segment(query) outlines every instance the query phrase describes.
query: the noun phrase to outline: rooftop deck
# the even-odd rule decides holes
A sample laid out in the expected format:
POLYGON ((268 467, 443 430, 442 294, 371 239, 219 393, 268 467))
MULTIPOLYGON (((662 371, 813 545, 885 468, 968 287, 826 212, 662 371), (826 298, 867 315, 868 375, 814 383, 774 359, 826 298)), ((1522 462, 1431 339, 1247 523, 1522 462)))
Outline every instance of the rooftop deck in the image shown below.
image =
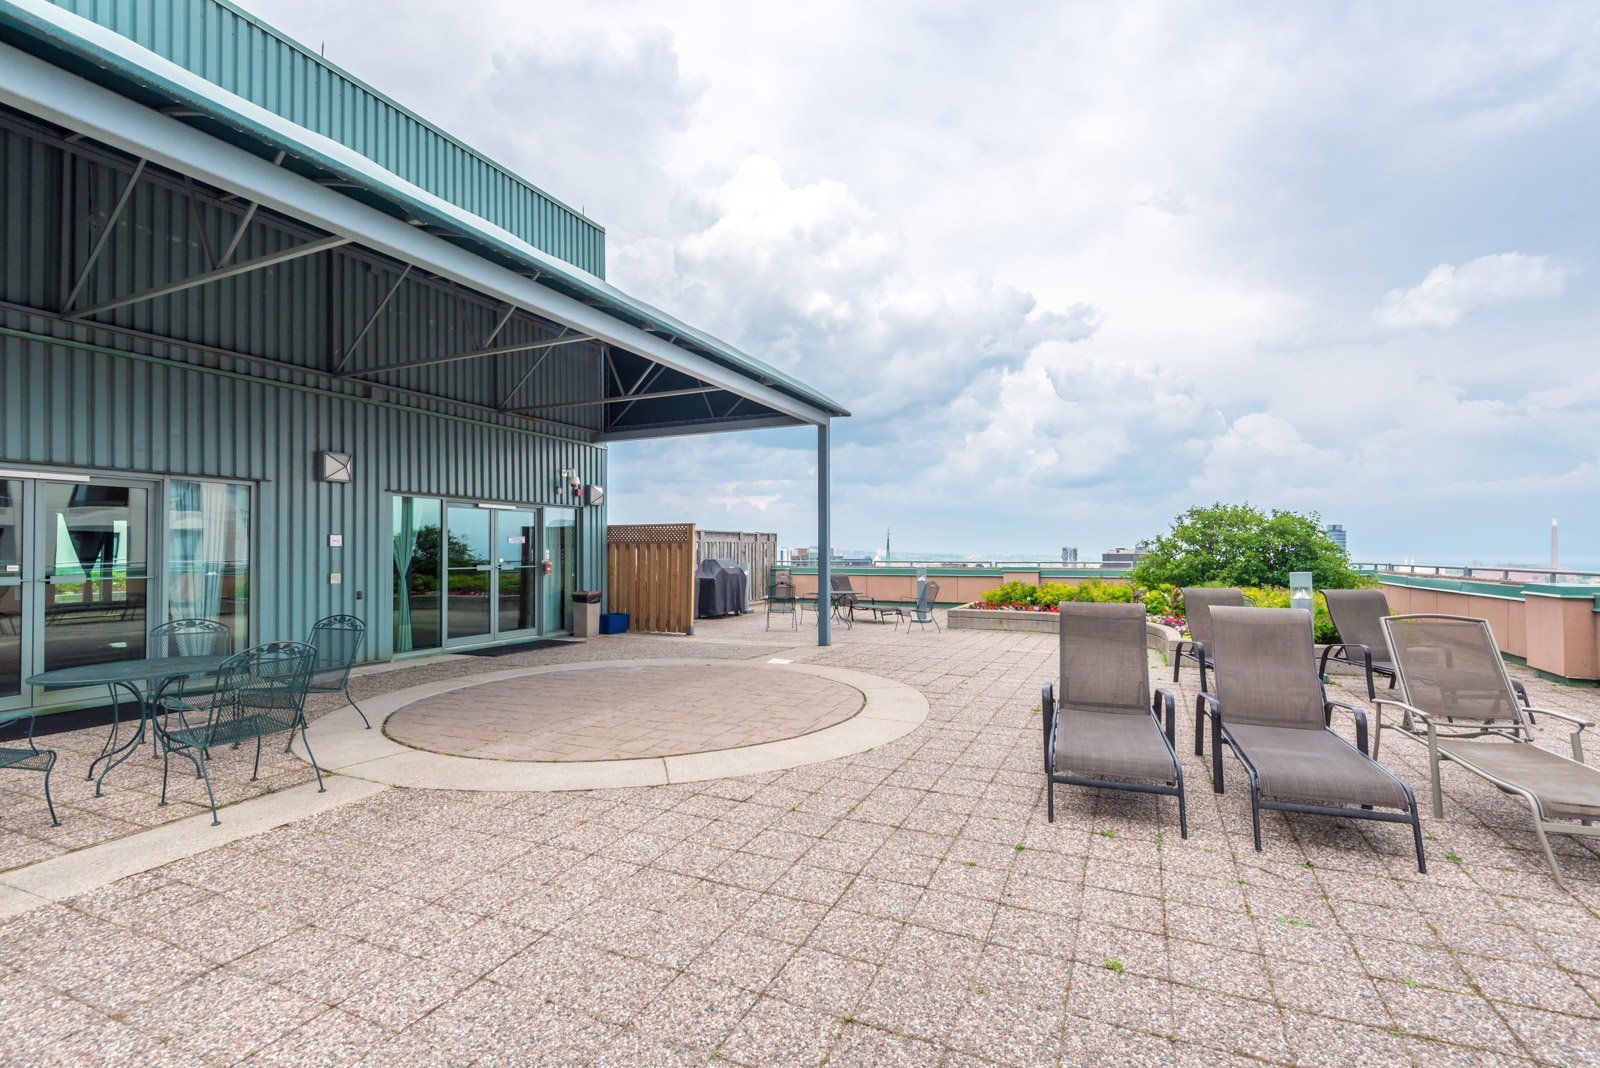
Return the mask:
MULTIPOLYGON (((1189 782, 1190 838, 1180 839, 1171 800, 1060 787, 1056 823, 1046 823, 1037 712, 1039 685, 1054 676, 1054 636, 856 626, 818 650, 807 631, 763 630, 761 616, 698 623, 695 639, 629 635, 495 659, 447 658, 366 674, 353 687, 358 700, 510 669, 593 660, 787 660, 869 673, 915 688, 928 702, 928 721, 897 741, 848 757, 761 774, 673 785, 554 793, 402 789, 375 782, 364 797, 18 915, 0 925, 0 955, 16 1010, 0 1018, 0 1049, 13 1062, 155 1064, 779 1064, 975 1066, 989 1064, 1578 1065, 1600 1060, 1600 853, 1580 840, 1556 839, 1572 894, 1552 882, 1522 812, 1479 781, 1446 766, 1447 818, 1424 821, 1430 873, 1416 874, 1405 827, 1264 813, 1264 853, 1252 851, 1248 800, 1237 787, 1214 796, 1181 714, 1178 746, 1189 782)), ((23 775, 0 778, 6 868, 157 822, 146 759, 129 760, 96 802, 71 786, 104 732, 59 737, 62 828, 51 830, 23 775)), ((1554 685, 1513 666, 1539 704, 1596 716, 1594 692, 1554 685)), ((1421 790, 1427 773, 1418 748, 1391 738, 1382 762, 1421 790)), ((310 770, 283 756, 265 780, 287 799, 310 770)), ((279 796, 257 796, 222 810, 223 829, 279 796)), ((1337 698, 1364 704, 1364 690, 1344 676, 1337 698)), ((242 799, 246 768, 216 773, 242 799)), ((1196 673, 1184 670, 1181 697, 1191 712, 1196 673)), ((1546 745, 1561 752, 1566 736, 1551 725, 1546 745)))

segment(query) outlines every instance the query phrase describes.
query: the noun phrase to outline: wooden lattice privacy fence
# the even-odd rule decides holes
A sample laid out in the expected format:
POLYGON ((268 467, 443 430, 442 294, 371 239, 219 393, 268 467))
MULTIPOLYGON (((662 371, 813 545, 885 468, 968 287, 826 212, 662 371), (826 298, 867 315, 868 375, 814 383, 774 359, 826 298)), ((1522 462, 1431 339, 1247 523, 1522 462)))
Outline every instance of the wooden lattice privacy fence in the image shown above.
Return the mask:
POLYGON ((697 530, 695 534, 695 565, 708 558, 730 559, 743 566, 749 576, 749 602, 754 603, 767 599, 773 571, 777 561, 777 533, 740 532, 697 530))
POLYGON ((693 524, 610 525, 607 532, 608 612, 628 612, 630 631, 687 633, 692 628, 694 609, 695 529, 693 524))

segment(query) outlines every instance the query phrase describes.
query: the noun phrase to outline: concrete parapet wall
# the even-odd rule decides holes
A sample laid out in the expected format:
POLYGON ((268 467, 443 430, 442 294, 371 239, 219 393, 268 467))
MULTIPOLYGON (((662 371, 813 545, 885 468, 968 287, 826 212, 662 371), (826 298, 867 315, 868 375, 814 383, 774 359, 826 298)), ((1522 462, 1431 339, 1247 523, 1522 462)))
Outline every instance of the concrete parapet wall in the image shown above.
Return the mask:
POLYGON ((1502 654, 1522 659, 1532 668, 1571 680, 1600 680, 1600 588, 1576 583, 1507 583, 1381 573, 1377 576, 1394 614, 1437 613, 1488 619, 1502 654))

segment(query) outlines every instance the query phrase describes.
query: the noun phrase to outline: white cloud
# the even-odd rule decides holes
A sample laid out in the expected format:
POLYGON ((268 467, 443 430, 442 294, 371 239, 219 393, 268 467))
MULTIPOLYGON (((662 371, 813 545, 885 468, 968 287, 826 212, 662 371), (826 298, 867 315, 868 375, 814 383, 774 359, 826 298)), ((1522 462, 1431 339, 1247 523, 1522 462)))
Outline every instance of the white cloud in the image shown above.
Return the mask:
POLYGON ((1546 255, 1531 256, 1513 252, 1479 257, 1457 267, 1443 263, 1431 270, 1421 283, 1407 290, 1390 290, 1372 314, 1381 327, 1392 330, 1453 327, 1471 310, 1526 300, 1551 299, 1563 295, 1568 274, 1563 267, 1551 265, 1546 255))
MULTIPOLYGON (((1349 528, 1356 551, 1495 558, 1538 551, 1547 531, 1527 517, 1560 513, 1566 554, 1600 561, 1600 496, 1592 485, 1600 441, 1600 378, 1589 371, 1600 313, 1587 268, 1600 254, 1590 177, 1600 164, 1600 14, 1585 0, 1454 5, 1070 4, 1023 0, 1004 6, 826 4, 822 7, 624 0, 535 7, 513 0, 396 0, 376 22, 365 0, 248 0, 261 14, 559 195, 585 207, 608 228, 609 276, 623 287, 801 377, 856 411, 833 427, 836 546, 875 547, 892 524, 896 546, 995 552, 1104 547, 1154 533, 1186 505, 1221 498, 1314 509, 1349 528)), ((811 542, 813 437, 801 430, 613 446, 611 504, 618 521, 709 520, 811 542)))

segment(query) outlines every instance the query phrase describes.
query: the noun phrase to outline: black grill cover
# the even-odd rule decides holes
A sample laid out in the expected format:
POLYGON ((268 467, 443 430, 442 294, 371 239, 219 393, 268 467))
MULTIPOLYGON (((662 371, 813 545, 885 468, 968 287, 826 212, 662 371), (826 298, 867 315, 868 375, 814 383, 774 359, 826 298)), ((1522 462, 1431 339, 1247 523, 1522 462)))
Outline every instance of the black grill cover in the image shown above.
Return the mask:
POLYGON ((697 570, 696 577, 697 604, 696 613, 697 618, 712 618, 745 612, 747 605, 747 577, 733 560, 709 558, 702 561, 697 570))

